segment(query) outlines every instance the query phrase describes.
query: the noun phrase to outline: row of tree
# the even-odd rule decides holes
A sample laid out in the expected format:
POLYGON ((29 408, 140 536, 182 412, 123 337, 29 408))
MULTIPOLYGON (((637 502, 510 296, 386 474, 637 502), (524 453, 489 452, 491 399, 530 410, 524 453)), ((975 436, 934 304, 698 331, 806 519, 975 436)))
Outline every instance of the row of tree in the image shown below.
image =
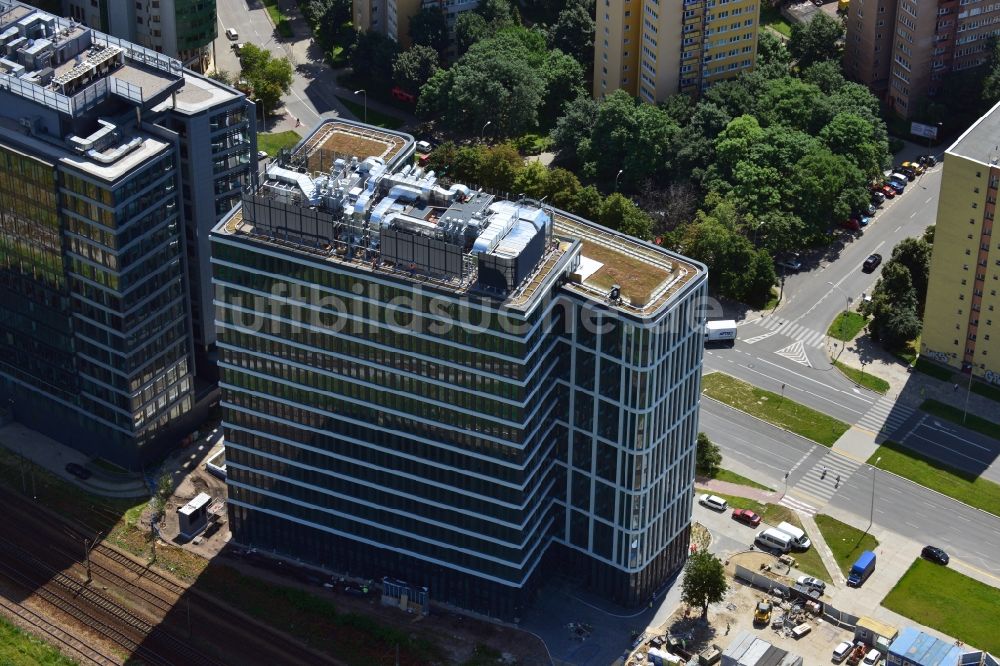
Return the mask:
POLYGON ((889 349, 900 349, 920 335, 928 288, 934 226, 929 228, 922 238, 906 238, 894 247, 891 258, 882 268, 881 275, 874 288, 871 301, 862 303, 858 311, 873 318, 869 328, 873 337, 889 349))
POLYGON ((482 144, 459 146, 447 141, 430 154, 428 166, 447 178, 484 187, 490 190, 512 196, 525 196, 539 200, 543 199, 557 207, 641 239, 651 239, 652 220, 632 201, 618 192, 604 197, 594 185, 584 186, 574 173, 564 168, 548 168, 538 162, 525 163, 515 147, 509 143, 488 147, 482 144))

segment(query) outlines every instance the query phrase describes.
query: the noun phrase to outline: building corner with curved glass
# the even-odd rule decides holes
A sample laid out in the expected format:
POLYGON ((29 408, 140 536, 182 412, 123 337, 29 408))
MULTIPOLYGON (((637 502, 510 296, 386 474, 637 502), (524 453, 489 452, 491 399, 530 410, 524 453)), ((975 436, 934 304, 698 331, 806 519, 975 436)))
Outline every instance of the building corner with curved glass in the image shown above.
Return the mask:
POLYGON ((376 578, 391 576, 428 589, 431 599, 507 619, 519 618, 547 575, 572 572, 592 590, 624 606, 643 605, 685 562, 689 544, 700 386, 706 270, 695 262, 531 200, 507 201, 460 184, 446 183, 412 163, 413 137, 343 120, 325 121, 291 153, 268 165, 256 189, 244 192, 243 204, 212 230, 212 257, 227 462, 230 522, 234 542, 348 574, 376 578))

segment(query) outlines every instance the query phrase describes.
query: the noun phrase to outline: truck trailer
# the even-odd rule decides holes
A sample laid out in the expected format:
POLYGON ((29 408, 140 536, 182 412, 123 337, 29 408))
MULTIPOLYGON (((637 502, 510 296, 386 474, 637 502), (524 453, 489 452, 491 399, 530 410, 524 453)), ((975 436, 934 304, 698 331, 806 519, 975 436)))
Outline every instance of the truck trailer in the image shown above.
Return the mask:
POLYGON ((733 344, 737 337, 737 326, 735 320, 706 321, 705 328, 705 342, 726 342, 733 344))
POLYGON ((874 571, 876 564, 876 557, 874 552, 865 550, 851 568, 847 581, 848 586, 860 587, 874 571))

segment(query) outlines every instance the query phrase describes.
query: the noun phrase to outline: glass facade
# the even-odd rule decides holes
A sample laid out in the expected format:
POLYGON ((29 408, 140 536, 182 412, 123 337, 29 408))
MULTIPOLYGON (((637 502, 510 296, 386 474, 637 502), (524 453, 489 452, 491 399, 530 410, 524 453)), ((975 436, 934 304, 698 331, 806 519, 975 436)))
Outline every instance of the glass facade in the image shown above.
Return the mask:
POLYGON ((0 146, 0 280, 5 291, 0 319, 0 373, 18 419, 59 439, 72 439, 76 446, 128 466, 137 466, 144 446, 192 406, 187 305, 177 199, 177 173, 174 150, 162 150, 139 168, 110 183, 64 163, 50 164, 0 146))
POLYGON ((212 254, 226 445, 231 526, 234 542, 295 557, 333 570, 372 577, 392 576, 430 587, 430 598, 506 618, 518 617, 534 593, 544 572, 561 563, 583 573, 592 588, 625 605, 643 604, 686 558, 690 525, 702 346, 701 328, 692 325, 706 285, 701 272, 649 320, 632 317, 556 286, 526 311, 497 311, 496 303, 440 292, 422 291, 416 283, 309 256, 243 236, 214 233, 212 254))

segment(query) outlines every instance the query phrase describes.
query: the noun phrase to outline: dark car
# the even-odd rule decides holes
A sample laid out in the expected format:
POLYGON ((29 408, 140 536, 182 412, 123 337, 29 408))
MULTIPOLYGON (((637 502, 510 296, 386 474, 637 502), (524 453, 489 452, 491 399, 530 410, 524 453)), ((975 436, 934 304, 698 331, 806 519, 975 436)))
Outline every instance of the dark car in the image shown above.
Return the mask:
POLYGON ((70 463, 65 466, 66 472, 75 476, 82 480, 86 480, 92 476, 92 472, 81 465, 74 463, 70 463))
POLYGON ((761 521, 761 517, 754 512, 748 509, 740 509, 738 508, 733 510, 732 515, 732 519, 752 527, 757 527, 761 521))
POLYGON ((927 545, 921 550, 921 556, 925 559, 943 565, 947 565, 950 560, 949 555, 941 548, 927 545))
POLYGON ((873 272, 880 264, 882 261, 882 256, 877 253, 871 255, 864 261, 863 266, 863 271, 867 273, 873 272))
POLYGON ((884 202, 886 198, 885 194, 880 191, 873 191, 871 197, 871 202, 873 206, 877 207, 881 206, 884 202))
POLYGON ((937 165, 937 159, 932 155, 920 155, 917 161, 921 164, 930 167, 937 165))
POLYGON ((918 174, 915 170, 909 167, 905 166, 900 166, 895 169, 895 173, 900 173, 906 176, 909 181, 913 181, 918 174))
POLYGON ((860 231, 861 226, 858 220, 851 218, 843 221, 840 226, 845 229, 852 231, 860 231))
POLYGON ((905 182, 897 180, 890 180, 887 184, 887 186, 892 188, 896 194, 901 194, 905 190, 906 184, 905 182))

